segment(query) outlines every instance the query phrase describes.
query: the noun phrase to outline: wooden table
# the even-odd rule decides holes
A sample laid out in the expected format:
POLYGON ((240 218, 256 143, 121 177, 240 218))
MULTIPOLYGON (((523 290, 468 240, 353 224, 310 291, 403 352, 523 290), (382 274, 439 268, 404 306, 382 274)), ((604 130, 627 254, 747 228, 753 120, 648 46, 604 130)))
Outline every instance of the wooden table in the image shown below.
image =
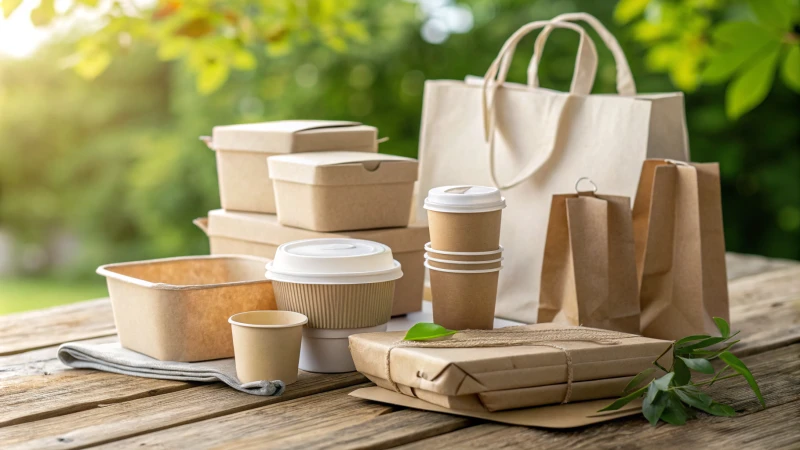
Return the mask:
POLYGON ((112 448, 203 448, 210 447, 301 448, 489 448, 493 447, 548 448, 735 448, 800 448, 800 264, 742 255, 728 255, 732 327, 742 331, 743 340, 734 351, 744 359, 759 381, 769 407, 762 410, 741 378, 716 384, 712 394, 737 409, 736 419, 702 416, 681 428, 662 424, 653 429, 639 416, 568 431, 554 431, 502 425, 482 421, 379 404, 350 397, 348 392, 370 384, 358 373, 327 375, 306 373, 280 397, 266 398, 239 393, 218 383, 205 385, 131 377, 63 367, 55 358, 57 345, 65 341, 110 342, 116 338, 110 303, 106 298, 67 306, 0 317, 0 448, 66 449, 98 446, 112 448))

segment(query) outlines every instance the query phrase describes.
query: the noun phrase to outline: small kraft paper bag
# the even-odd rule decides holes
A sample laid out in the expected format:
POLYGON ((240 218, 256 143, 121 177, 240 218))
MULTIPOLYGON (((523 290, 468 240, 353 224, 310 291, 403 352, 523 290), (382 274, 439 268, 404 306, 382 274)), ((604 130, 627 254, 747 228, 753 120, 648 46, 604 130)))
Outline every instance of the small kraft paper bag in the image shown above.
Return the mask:
POLYGON ((669 160, 649 159, 644 162, 633 209, 634 232, 636 247, 637 272, 640 284, 641 330, 644 336, 663 339, 677 339, 683 336, 699 334, 713 334, 716 329, 712 317, 729 318, 729 310, 719 168, 717 163, 696 164, 669 160))
POLYGON ((576 184, 576 194, 554 195, 552 199, 543 260, 538 317, 538 323, 550 322, 591 327, 639 334, 640 311, 636 273, 634 241, 629 197, 596 194, 597 186, 592 183, 593 191, 579 191, 579 183, 587 178, 580 178, 576 184))

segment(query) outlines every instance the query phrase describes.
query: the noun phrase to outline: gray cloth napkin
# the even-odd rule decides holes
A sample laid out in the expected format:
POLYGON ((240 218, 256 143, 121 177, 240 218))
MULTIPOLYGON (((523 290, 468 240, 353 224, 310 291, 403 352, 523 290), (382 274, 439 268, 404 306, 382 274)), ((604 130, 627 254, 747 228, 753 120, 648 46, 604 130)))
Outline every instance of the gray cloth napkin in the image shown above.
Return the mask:
POLYGON ((121 347, 120 343, 92 344, 83 344, 74 342, 62 344, 58 350, 58 358, 64 364, 70 367, 84 369, 92 369, 126 375, 160 379, 196 382, 212 382, 221 381, 235 389, 249 394, 265 396, 278 396, 284 392, 285 386, 282 381, 256 381, 242 384, 236 376, 234 358, 199 362, 185 362, 161 361, 121 347))

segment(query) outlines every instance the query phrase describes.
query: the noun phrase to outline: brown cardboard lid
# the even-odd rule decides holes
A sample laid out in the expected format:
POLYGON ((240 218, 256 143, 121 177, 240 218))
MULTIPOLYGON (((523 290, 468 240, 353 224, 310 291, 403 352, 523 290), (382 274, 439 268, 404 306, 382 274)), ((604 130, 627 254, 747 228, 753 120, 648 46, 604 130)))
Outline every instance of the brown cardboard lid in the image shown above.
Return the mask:
POLYGON ((297 240, 324 238, 350 238, 368 240, 378 242, 390 247, 394 253, 417 251, 422 252, 424 244, 430 240, 427 223, 415 223, 403 228, 391 228, 330 233, 312 231, 303 229, 284 226, 279 223, 276 215, 225 211, 220 209, 209 211, 207 236, 213 237, 217 236, 276 246, 297 240))
POLYGON ((377 129, 357 122, 343 121, 308 120, 287 120, 279 121, 219 126, 214 127, 212 139, 209 146, 217 150, 227 150, 272 153, 287 153, 307 151, 341 150, 345 149, 371 151, 376 147, 377 129))
POLYGON ((301 153, 268 157, 269 175, 271 179, 311 185, 358 185, 400 183, 417 181, 418 163, 416 159, 392 155, 372 153, 341 151, 325 152, 301 153))

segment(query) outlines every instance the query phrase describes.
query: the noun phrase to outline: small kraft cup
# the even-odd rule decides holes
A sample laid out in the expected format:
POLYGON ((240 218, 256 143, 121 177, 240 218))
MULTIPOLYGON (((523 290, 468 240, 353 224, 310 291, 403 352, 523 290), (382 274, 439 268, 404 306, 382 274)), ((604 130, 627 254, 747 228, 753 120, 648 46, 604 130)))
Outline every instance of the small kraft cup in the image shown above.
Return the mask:
POLYGON ((499 248, 501 218, 502 210, 507 205, 498 188, 466 185, 464 186, 448 186, 438 187, 430 190, 423 206, 427 211, 432 246, 438 250, 460 252, 477 252, 492 251, 499 248))
POLYGON ((300 368, 307 371, 333 373, 352 371, 354 367, 347 345, 349 335, 369 331, 375 331, 374 327, 385 327, 391 316, 395 282, 403 275, 400 263, 393 259, 391 250, 385 245, 372 241, 352 239, 311 239, 283 244, 278 248, 274 260, 267 264, 266 277, 272 281, 278 309, 299 312, 309 317, 308 327, 303 336, 303 345, 300 368))
POLYGON ((287 385, 297 381, 303 328, 309 319, 304 315, 296 312, 270 310, 268 311, 253 311, 236 314, 228 318, 232 328, 236 371, 240 382, 266 381, 281 380, 287 385))

